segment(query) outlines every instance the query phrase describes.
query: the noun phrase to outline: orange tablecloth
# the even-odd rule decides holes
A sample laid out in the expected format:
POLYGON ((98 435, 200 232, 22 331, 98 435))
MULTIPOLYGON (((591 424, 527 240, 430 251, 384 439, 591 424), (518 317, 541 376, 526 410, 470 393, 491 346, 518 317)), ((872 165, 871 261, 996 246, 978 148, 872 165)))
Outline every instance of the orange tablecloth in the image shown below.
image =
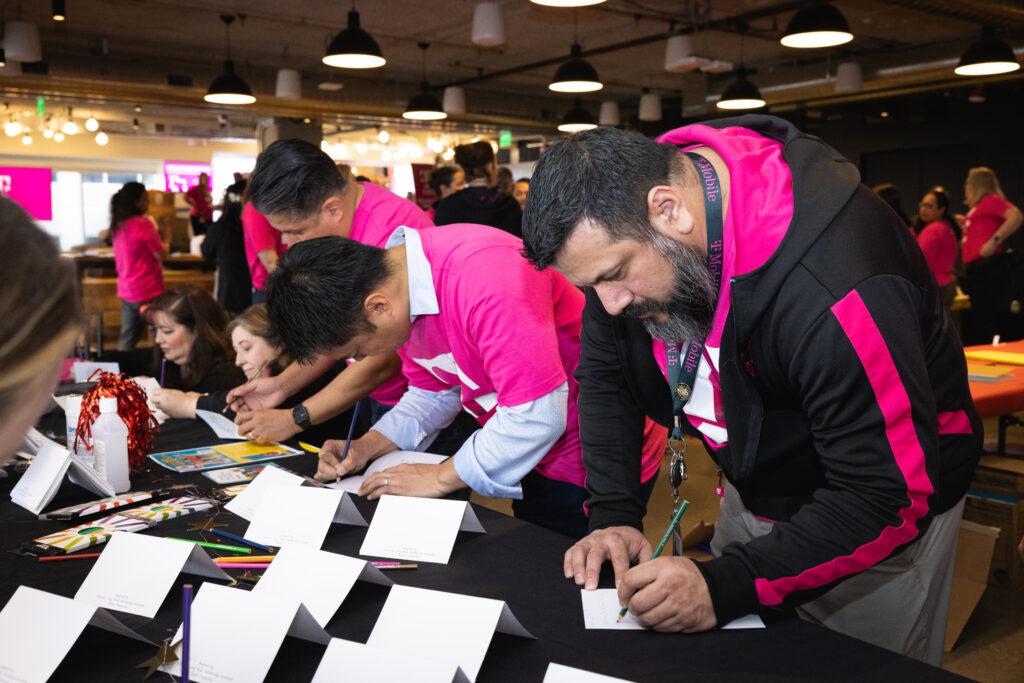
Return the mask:
MULTIPOLYGON (((992 383, 969 381, 971 394, 977 410, 982 418, 994 417, 1024 410, 1024 366, 1012 366, 1013 379, 992 383)), ((1001 344, 997 347, 986 345, 968 347, 969 350, 981 349, 1020 353, 1024 353, 1024 341, 1001 344)), ((996 364, 983 361, 970 360, 970 364, 996 364)))

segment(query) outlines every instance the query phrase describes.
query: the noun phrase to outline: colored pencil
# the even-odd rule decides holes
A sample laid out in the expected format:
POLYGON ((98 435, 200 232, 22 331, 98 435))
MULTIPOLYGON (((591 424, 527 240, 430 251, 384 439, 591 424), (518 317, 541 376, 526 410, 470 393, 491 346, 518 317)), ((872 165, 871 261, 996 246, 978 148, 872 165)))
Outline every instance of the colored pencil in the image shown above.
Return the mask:
POLYGON ((214 528, 216 529, 211 529, 211 533, 212 533, 225 539, 246 545, 261 551, 268 553, 272 552, 272 549, 266 545, 260 544, 223 530, 214 528))
POLYGON ((258 563, 274 561, 275 555, 266 555, 264 556, 227 557, 219 557, 213 558, 215 563, 220 564, 251 563, 254 562, 258 563))
POLYGON ((217 565, 223 569, 266 569, 270 567, 270 563, 225 563, 227 564, 217 565))
MULTIPOLYGON (((678 524, 689 503, 685 498, 679 508, 674 515, 670 523, 663 534, 652 555, 652 560, 656 558, 661 554, 669 539, 672 531, 678 524)), ((616 622, 621 622, 628 612, 628 606, 622 608, 617 617, 616 622)))
MULTIPOLYGON (((347 457, 350 447, 361 406, 361 402, 357 401, 354 408, 348 433, 342 455, 341 461, 344 461, 347 457)), ((340 475, 336 477, 336 483, 340 482, 340 475)))
POLYGON ((219 550, 238 553, 247 555, 251 554, 251 549, 249 548, 213 543, 173 537, 165 537, 171 540, 192 543, 208 549, 219 550))
POLYGON ((161 366, 160 381, 159 383, 161 388, 164 388, 165 384, 166 374, 166 363, 167 363, 166 359, 161 359, 161 366))
POLYGON ((181 683, 189 683, 190 630, 191 626, 191 605, 193 588, 191 584, 185 584, 183 587, 183 621, 182 630, 183 636, 181 654, 181 683))
MULTIPOLYGON (((252 376, 247 378, 246 384, 247 384, 260 375, 266 367, 270 361, 266 361, 261 364, 253 374, 252 376)), ((230 408, 230 403, 221 410, 222 414, 227 412, 230 408)))
POLYGON ((319 454, 321 452, 321 448, 316 447, 310 444, 301 441, 298 442, 300 447, 308 452, 315 454, 319 454))
POLYGON ((407 564, 397 564, 385 566, 377 567, 377 569, 381 571, 400 570, 417 569, 419 564, 411 563, 407 564))
POLYGON ((101 553, 85 553, 83 554, 60 555, 54 556, 42 556, 38 557, 38 562, 47 562, 71 560, 92 559, 99 558, 101 553))

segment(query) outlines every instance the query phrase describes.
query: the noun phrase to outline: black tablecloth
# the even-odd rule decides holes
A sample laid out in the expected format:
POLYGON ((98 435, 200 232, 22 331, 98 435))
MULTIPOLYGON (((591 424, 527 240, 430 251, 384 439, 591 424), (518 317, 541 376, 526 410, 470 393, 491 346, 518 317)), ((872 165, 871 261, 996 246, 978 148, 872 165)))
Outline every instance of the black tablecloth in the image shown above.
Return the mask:
MULTIPOLYGON (((801 679, 806 680, 963 680, 957 676, 791 617, 770 620, 766 630, 712 632, 690 636, 639 631, 585 631, 578 587, 562 577, 561 559, 569 538, 479 507, 475 510, 487 531, 486 535, 460 533, 448 565, 420 564, 420 569, 388 573, 395 583, 505 600, 526 629, 538 638, 534 641, 495 633, 478 681, 541 681, 549 661, 636 681, 801 679)), ((0 481, 0 579, 0 604, 5 604, 20 584, 72 597, 94 562, 89 560, 44 563, 9 552, 28 540, 71 526, 76 522, 41 521, 8 499, 17 475, 0 481)), ((135 666, 153 655, 156 648, 94 628, 87 628, 53 676, 53 681, 140 681, 143 673, 135 666)), ((358 581, 327 628, 330 635, 365 643, 387 596, 386 588, 358 581)), ((266 680, 309 681, 316 669, 324 647, 287 637, 266 680)), ((173 420, 165 423, 155 445, 158 451, 215 444, 211 431, 201 422, 173 420)), ((180 591, 174 589, 153 621, 122 614, 123 620, 157 642, 172 635, 180 620, 180 591)), ((184 482, 194 483, 201 492, 210 491, 211 481, 199 474, 176 475, 150 462, 145 472, 132 475, 133 490, 184 482)), ((366 528, 334 524, 327 535, 324 550, 357 556, 366 528)), ((199 513, 162 523, 142 533, 200 539, 200 533, 187 529, 210 513, 199 513)), ((49 510, 95 498, 93 494, 65 481, 49 510)), ((315 457, 304 455, 277 461, 280 465, 307 475, 315 470, 315 457)), ((234 533, 243 533, 248 522, 226 511, 216 519, 234 533)), ((62 416, 48 416, 41 424, 62 435, 62 416)), ((375 505, 359 499, 359 506, 369 519, 375 505)), ((611 586, 611 576, 606 572, 602 585, 611 586)), ((149 680, 168 680, 168 676, 159 673, 149 680)), ((0 638, 18 638, 17 633, 3 633, 0 638)), ((198 587, 201 578, 190 577, 198 587)))

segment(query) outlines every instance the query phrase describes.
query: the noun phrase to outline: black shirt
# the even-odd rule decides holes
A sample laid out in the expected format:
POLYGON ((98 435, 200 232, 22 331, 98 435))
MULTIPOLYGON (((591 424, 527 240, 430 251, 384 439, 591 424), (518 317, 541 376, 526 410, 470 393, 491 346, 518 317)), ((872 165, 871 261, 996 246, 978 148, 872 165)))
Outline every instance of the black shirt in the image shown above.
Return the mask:
POLYGON ((497 228, 521 238, 522 211, 518 203, 512 196, 501 193, 494 187, 467 187, 462 190, 438 202, 435 206, 434 224, 439 226, 457 223, 469 223, 485 225, 497 228))

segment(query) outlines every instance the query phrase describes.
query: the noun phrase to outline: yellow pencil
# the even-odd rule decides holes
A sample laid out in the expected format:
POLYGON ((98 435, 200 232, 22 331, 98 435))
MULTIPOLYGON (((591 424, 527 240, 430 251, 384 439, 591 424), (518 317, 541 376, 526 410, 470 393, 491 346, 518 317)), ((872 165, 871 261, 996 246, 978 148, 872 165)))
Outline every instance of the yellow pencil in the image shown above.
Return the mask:
POLYGON ((299 443, 300 447, 308 452, 315 454, 319 454, 321 452, 321 448, 316 447, 310 444, 300 441, 299 443))
POLYGON ((266 555, 264 556, 229 557, 220 557, 214 558, 215 563, 220 564, 243 563, 256 563, 271 562, 275 556, 271 555, 266 555))

